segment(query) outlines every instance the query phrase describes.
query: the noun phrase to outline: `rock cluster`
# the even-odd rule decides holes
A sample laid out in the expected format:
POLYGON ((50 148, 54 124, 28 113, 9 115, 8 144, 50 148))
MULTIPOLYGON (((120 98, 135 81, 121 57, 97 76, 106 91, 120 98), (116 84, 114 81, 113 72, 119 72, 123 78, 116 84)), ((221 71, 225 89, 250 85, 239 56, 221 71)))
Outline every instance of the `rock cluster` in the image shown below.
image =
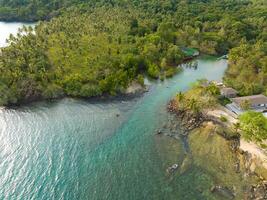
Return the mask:
POLYGON ((230 189, 229 188, 217 185, 218 186, 214 186, 211 188, 211 192, 214 193, 215 193, 220 196, 226 199, 234 199, 235 197, 235 196, 234 192, 230 189))
POLYGON ((177 117, 180 123, 182 130, 182 132, 186 135, 192 130, 199 127, 205 120, 205 119, 202 113, 201 112, 195 113, 189 110, 180 109, 176 101, 173 100, 169 103, 167 108, 169 112, 174 113, 177 117))
POLYGON ((251 186, 250 192, 249 199, 254 200, 266 200, 267 198, 267 181, 265 181, 256 185, 251 186))
MULTIPOLYGON (((176 134, 173 134, 173 130, 177 130, 177 127, 175 125, 178 121, 180 131, 178 131, 186 137, 192 130, 201 126, 205 122, 212 122, 217 125, 215 129, 216 133, 220 135, 229 141, 230 149, 235 152, 237 156, 241 156, 244 163, 245 170, 247 175, 256 174, 252 168, 253 164, 253 160, 251 156, 246 152, 244 152, 239 149, 240 143, 240 135, 233 135, 226 132, 227 128, 220 120, 210 117, 206 115, 201 112, 195 113, 190 110, 186 109, 180 108, 177 101, 171 100, 169 103, 167 108, 169 112, 175 114, 176 118, 176 123, 171 123, 171 125, 165 127, 170 128, 172 134, 168 136, 175 137, 176 134)), ((246 199, 253 200, 267 200, 267 180, 266 182, 262 182, 256 185, 248 186, 246 190, 246 199)), ((230 188, 218 185, 211 187, 211 192, 224 198, 225 199, 235 199, 235 191, 234 187, 230 188)), ((235 163, 233 167, 236 173, 240 173, 241 164, 241 160, 237 158, 235 163)), ((223 171, 225 169, 220 169, 223 171)))

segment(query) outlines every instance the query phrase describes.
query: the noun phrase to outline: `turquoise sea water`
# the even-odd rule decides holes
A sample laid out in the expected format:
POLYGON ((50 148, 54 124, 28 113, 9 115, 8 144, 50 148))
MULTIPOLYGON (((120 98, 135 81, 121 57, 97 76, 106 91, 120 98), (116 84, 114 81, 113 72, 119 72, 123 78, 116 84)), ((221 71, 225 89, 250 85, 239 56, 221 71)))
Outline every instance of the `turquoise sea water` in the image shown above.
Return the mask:
MULTIPOLYGON (((188 146, 184 146, 183 139, 175 140, 167 137, 155 136, 156 131, 166 125, 172 117, 166 111, 166 104, 177 92, 187 90, 196 79, 206 78, 210 80, 220 80, 227 66, 227 61, 209 57, 202 57, 196 60, 197 68, 185 66, 183 71, 172 78, 164 81, 146 81, 150 86, 150 90, 142 96, 132 99, 120 99, 109 101, 90 101, 67 99, 54 102, 41 102, 15 109, 0 109, 0 199, 24 199, 48 199, 115 200, 170 200, 216 199, 220 198, 210 194, 210 186, 216 183, 216 177, 205 168, 189 163, 187 168, 183 161, 183 172, 172 175, 166 174, 166 168, 175 163, 180 163, 186 158, 188 146)), ((8 33, 15 33, 20 24, 8 24, 0 22, 1 31, 0 36, 0 46, 4 44, 5 39, 8 33)), ((204 158, 194 158, 199 162, 204 158)), ((207 166, 211 167, 207 159, 207 166)), ((235 179, 226 181, 231 183, 235 179)))
POLYGON ((192 168, 189 172, 174 178, 166 175, 166 166, 176 162, 184 155, 184 151, 181 147, 181 141, 168 141, 168 139, 156 139, 155 134, 157 129, 163 127, 169 117, 166 111, 166 104, 177 92, 188 89, 193 81, 202 78, 213 80, 220 80, 227 66, 227 61, 210 58, 200 58, 197 59, 198 69, 185 67, 183 72, 163 82, 150 82, 150 91, 142 96, 131 100, 97 101, 87 101, 67 99, 51 103, 38 103, 17 109, 0 110, 0 199, 82 199, 101 200, 109 199, 114 200, 169 199, 204 199, 204 195, 196 189, 198 184, 203 184, 210 180, 210 176, 200 169, 192 168))

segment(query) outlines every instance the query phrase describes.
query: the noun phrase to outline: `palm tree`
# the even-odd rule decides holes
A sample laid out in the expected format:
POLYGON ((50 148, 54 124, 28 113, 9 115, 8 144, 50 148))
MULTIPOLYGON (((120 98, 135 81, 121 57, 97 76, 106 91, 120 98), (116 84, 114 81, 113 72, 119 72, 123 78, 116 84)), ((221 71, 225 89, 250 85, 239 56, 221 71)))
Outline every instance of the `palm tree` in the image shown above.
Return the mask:
POLYGON ((185 95, 181 92, 179 92, 176 96, 177 99, 181 109, 182 108, 184 107, 184 103, 185 95))
POLYGON ((207 90, 210 94, 214 96, 219 95, 220 92, 218 87, 214 84, 210 84, 207 88, 207 90))
POLYGON ((188 104, 189 109, 193 111, 193 113, 199 113, 200 109, 198 102, 196 99, 192 98, 192 100, 191 98, 188 104))
POLYGON ((185 96, 182 92, 179 92, 176 96, 179 102, 183 101, 185 96))

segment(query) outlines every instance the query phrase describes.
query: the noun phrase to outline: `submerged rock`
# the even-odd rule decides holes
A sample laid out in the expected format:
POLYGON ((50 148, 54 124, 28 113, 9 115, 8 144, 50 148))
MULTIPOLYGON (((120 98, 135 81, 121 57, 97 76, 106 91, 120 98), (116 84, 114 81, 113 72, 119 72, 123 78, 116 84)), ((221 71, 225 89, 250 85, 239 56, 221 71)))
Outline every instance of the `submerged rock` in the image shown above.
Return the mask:
POLYGON ((224 198, 229 199, 234 199, 235 197, 235 195, 233 191, 226 187, 221 186, 217 185, 219 186, 214 186, 211 188, 211 192, 216 194, 224 198))
POLYGON ((236 173, 240 173, 240 163, 238 161, 236 164, 235 162, 234 168, 236 173))
POLYGON ((267 198, 267 182, 265 181, 261 183, 260 184, 251 186, 249 199, 254 200, 254 199, 261 200, 266 200, 267 198))
POLYGON ((259 174, 256 173, 262 169, 255 167, 252 161, 251 156, 239 149, 240 143, 240 135, 234 133, 219 120, 215 120, 206 116, 205 113, 195 113, 189 110, 183 110, 178 106, 176 101, 172 100, 168 105, 168 111, 174 114, 176 118, 176 123, 180 127, 175 127, 174 122, 167 126, 171 131, 177 129, 177 133, 172 135, 188 138, 188 144, 190 148, 190 156, 186 156, 179 168, 179 173, 182 174, 189 170, 192 166, 196 166, 207 171, 215 177, 214 179, 216 183, 227 185, 230 183, 236 187, 229 187, 218 185, 212 187, 210 191, 221 198, 219 199, 260 199, 267 200, 267 184, 255 185, 250 189, 250 185, 253 184, 259 180, 259 174), (207 165, 207 160, 209 160, 209 165, 207 165), (246 178, 246 182, 242 180, 246 178))

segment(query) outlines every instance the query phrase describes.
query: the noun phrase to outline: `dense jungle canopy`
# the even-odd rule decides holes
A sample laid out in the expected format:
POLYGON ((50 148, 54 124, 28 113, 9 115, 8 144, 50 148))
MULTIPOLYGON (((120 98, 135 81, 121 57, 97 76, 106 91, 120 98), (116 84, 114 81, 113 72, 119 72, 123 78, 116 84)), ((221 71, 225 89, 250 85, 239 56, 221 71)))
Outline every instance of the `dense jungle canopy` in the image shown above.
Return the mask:
POLYGON ((15 104, 40 99, 46 99, 57 98, 62 96, 85 97, 99 96, 105 94, 113 95, 123 92, 131 82, 136 81, 142 84, 144 75, 162 79, 171 76, 178 70, 177 65, 183 61, 187 56, 183 50, 184 46, 197 49, 202 53, 214 55, 221 55, 229 53, 229 67, 225 76, 225 82, 239 90, 241 94, 266 93, 267 79, 267 2, 263 0, 154 0, 150 1, 138 0, 94 0, 90 1, 70 0, 65 1, 61 0, 0 0, 0 20, 11 21, 30 21, 43 20, 34 28, 22 28, 18 34, 8 39, 9 46, 1 49, 0 62, 0 105, 15 104))

